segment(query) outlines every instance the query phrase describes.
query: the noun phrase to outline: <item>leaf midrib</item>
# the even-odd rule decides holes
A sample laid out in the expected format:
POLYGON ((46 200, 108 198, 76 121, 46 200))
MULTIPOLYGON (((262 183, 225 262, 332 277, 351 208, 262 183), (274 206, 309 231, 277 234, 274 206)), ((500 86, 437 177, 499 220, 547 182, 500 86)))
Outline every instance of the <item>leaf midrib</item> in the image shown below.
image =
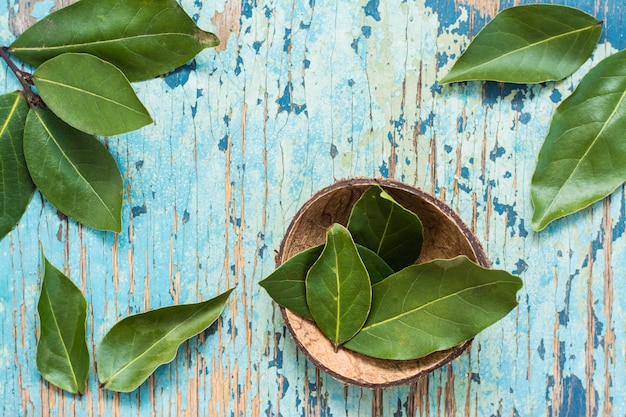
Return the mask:
POLYGON ((63 348, 64 354, 71 371, 71 375, 75 388, 78 392, 78 383, 75 372, 71 357, 61 333, 60 327, 58 323, 57 317, 50 298, 49 293, 46 287, 45 296, 46 300, 50 310, 53 321, 63 348))
POLYGON ((78 87, 63 83, 54 81, 46 78, 37 77, 36 80, 56 86, 61 88, 65 88, 94 97, 113 104, 142 116, 145 116, 145 114, 125 104, 87 90, 82 89, 78 87))
POLYGON ((102 40, 72 44, 37 47, 12 47, 9 49, 13 52, 18 51, 42 51, 64 49, 99 46, 100 45, 105 45, 111 43, 122 43, 128 41, 146 38, 169 36, 174 37, 179 36, 195 38, 194 35, 186 33, 179 33, 174 32, 170 33, 163 33, 153 34, 135 35, 127 37, 102 40))
POLYGON ((583 155, 579 158, 574 168, 563 183, 559 190, 552 200, 549 206, 545 209, 544 214, 541 218, 543 220, 546 216, 552 209, 552 208, 558 200, 565 187, 579 170, 583 160, 585 160, 592 148, 594 148, 597 142, 600 138, 624 101, 626 97, 626 91, 624 91, 621 96, 618 102, 598 133, 596 135, 591 143, 587 148, 583 155))
POLYGON ((435 299, 419 306, 419 307, 409 310, 403 313, 399 314, 387 319, 370 325, 362 328, 360 332, 364 332, 376 327, 395 321, 399 320, 406 316, 420 311, 434 304, 445 300, 454 297, 458 296, 466 292, 471 291, 485 287, 500 284, 508 284, 512 285, 516 283, 500 280, 492 282, 466 288, 435 299))
POLYGON ((57 148, 61 153, 64 158, 76 173, 80 179, 84 181, 84 182, 98 199, 109 214, 111 218, 117 224, 116 218, 106 203, 102 199, 97 191, 93 187, 89 181, 84 177, 59 144, 55 137, 49 129, 47 125, 35 110, 34 113, 50 138, 55 144, 57 148))
POLYGON ((134 359, 130 361, 116 372, 109 377, 104 383, 104 385, 107 385, 124 372, 134 364, 146 355, 160 343, 179 328, 191 320, 202 312, 207 308, 208 304, 205 304, 193 314, 186 319, 175 326, 168 332, 152 344, 139 355, 134 359))
MULTIPOLYGON (((12 106, 8 116, 5 121, 0 131, 0 138, 3 136, 10 123, 17 108, 20 100, 21 93, 16 94, 16 99, 12 106)), ((2 214, 5 215, 8 210, 6 210, 8 197, 8 193, 3 193, 3 207, 2 214)), ((4 164, 0 164, 2 172, 2 183, 5 184, 4 164)), ((11 141, 12 146, 14 141, 11 141)))

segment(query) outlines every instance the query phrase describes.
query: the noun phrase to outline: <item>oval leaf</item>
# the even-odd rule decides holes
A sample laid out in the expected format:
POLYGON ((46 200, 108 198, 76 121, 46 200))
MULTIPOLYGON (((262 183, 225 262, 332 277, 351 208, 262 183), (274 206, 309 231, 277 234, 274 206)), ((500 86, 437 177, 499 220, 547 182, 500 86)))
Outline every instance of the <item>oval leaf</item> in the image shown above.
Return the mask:
POLYGON ((512 7, 502 11, 482 29, 455 63, 450 71, 440 82, 445 83, 472 80, 487 80, 517 83, 537 83, 552 80, 560 80, 571 74, 587 60, 596 46, 601 34, 601 24, 594 17, 574 8, 563 6, 538 4, 512 7))
POLYGON ((131 81, 148 79, 168 72, 188 62, 204 48, 217 46, 219 41, 216 35, 200 30, 175 0, 82 0, 57 11, 42 19, 30 27, 11 44, 10 51, 19 58, 36 67, 54 57, 67 52, 83 52, 97 56, 111 63, 122 70, 131 81))
POLYGON ((310 312, 321 331, 329 338, 336 348, 354 336, 363 325, 368 315, 371 302, 371 287, 368 274, 349 232, 342 225, 334 224, 328 232, 326 244, 319 258, 308 272, 306 279, 306 297, 310 312))
POLYGON ((125 75, 113 65, 92 55, 75 53, 66 53, 44 62, 33 74, 33 80, 39 94, 48 107, 60 118, 73 127, 86 133, 108 136, 124 133, 138 129, 153 122, 150 115, 136 95, 125 75))
POLYGON ((44 379, 56 386, 71 393, 84 393, 90 366, 90 361, 86 338, 86 323, 87 303, 80 289, 66 276, 52 265, 48 261, 42 253, 43 263, 43 280, 38 308, 41 330, 36 353, 37 368, 44 379))
POLYGON ((386 359, 406 360, 420 358, 436 351, 448 349, 475 336, 482 330, 504 317, 517 305, 516 293, 522 286, 521 280, 504 271, 485 269, 473 263, 464 256, 448 260, 437 260, 427 263, 411 266, 390 276, 373 287, 372 309, 367 321, 359 333, 343 346, 366 355, 386 359))
MULTIPOLYGON (((272 273, 259 283, 268 293, 273 300, 280 305, 307 319, 313 320, 306 301, 306 289, 305 280, 308 272, 322 252, 324 245, 318 245, 297 254, 290 258, 272 273)), ((394 272, 382 259, 371 250, 360 245, 356 245, 360 257, 368 272, 372 284, 382 280, 394 272)))
POLYGON ((58 210, 86 226, 102 230, 121 231, 121 215, 123 192, 123 181, 119 170, 115 161, 107 149, 94 137, 79 131, 64 123, 48 110, 36 109, 29 112, 26 122, 24 141, 24 155, 33 180, 40 191, 58 210))
POLYGON ((161 308, 130 316, 116 323, 104 337, 97 351, 97 369, 99 381, 106 389, 122 392, 130 392, 143 383, 154 371, 157 367, 173 360, 180 345, 186 340, 208 328, 221 314, 232 291, 231 289, 205 302, 179 305, 161 308))
POLYGON ((607 196, 626 181, 626 139, 624 135, 626 128, 626 51, 621 51, 603 60, 583 78, 574 93, 563 102, 554 113, 549 132, 540 151, 536 168, 531 183, 531 195, 534 208, 532 223, 534 229, 541 230, 551 221, 577 211, 607 196))
POLYGON ((306 287, 305 282, 306 276, 309 270, 322 253, 324 245, 319 245, 303 251, 295 255, 282 264, 272 273, 259 283, 268 293, 273 300, 280 305, 307 319, 313 320, 306 301, 306 287))
POLYGON ((23 214, 34 192, 35 188, 27 168, 23 151, 23 137, 24 127, 29 108, 26 100, 20 92, 0 95, 0 168, 0 229, 0 240, 13 229, 23 214))
POLYGON ((419 256, 423 241, 423 227, 421 222, 415 214, 401 206, 385 191, 379 186, 374 186, 367 189, 355 204, 352 210, 348 224, 348 229, 352 235, 355 242, 372 250, 379 255, 395 272, 415 262, 419 256))

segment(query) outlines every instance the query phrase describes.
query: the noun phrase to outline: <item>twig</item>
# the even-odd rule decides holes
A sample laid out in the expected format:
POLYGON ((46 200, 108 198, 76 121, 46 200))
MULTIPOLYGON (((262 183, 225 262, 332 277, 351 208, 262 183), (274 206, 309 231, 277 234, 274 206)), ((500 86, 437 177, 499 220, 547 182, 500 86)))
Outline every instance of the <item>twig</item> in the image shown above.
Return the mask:
POLYGON ((32 81, 32 76, 30 73, 20 70, 15 64, 7 53, 8 47, 0 47, 0 57, 6 62, 8 66, 15 75, 19 81, 23 88, 23 93, 27 100, 31 108, 40 107, 44 107, 44 103, 38 95, 34 93, 31 87, 32 81))

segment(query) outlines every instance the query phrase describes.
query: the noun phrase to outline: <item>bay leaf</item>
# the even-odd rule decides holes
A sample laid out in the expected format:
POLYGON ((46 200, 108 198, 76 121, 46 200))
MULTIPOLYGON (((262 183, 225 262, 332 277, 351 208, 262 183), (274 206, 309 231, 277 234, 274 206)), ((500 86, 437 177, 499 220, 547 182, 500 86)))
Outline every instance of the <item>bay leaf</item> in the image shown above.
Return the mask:
POLYGON ((626 139, 624 135, 626 128, 626 51, 621 51, 604 59, 586 74, 572 95, 560 104, 553 115, 548 134, 539 153, 537 164, 531 183, 531 196, 534 207, 532 225, 535 230, 541 230, 552 221, 582 209, 610 194, 626 181, 626 139))
POLYGON ((56 386, 71 393, 82 393, 85 389, 90 366, 90 361, 86 338, 86 325, 87 303, 80 289, 66 276, 51 264, 42 253, 43 263, 43 281, 38 306, 39 318, 41 330, 37 346, 36 360, 38 369, 44 379, 56 386))
MULTIPOLYGON (((322 252, 324 245, 317 245, 299 253, 290 258, 259 283, 276 303, 307 319, 313 320, 306 301, 306 275, 322 252)), ((394 272, 379 256, 369 249, 357 244, 356 247, 360 257, 368 272, 372 284, 380 281, 394 272)))
POLYGON ((173 360, 180 345, 186 340, 198 334, 206 329, 219 318, 232 291, 231 289, 205 302, 165 307, 126 317, 114 325, 104 337, 99 346, 96 357, 98 378, 105 389, 122 392, 130 392, 137 388, 154 372, 157 367, 173 360))
POLYGON ((122 70, 130 81, 145 80, 170 71, 186 63, 205 48, 215 47, 220 43, 215 34, 200 30, 175 0, 81 0, 54 12, 31 26, 10 45, 10 52, 24 61, 35 67, 54 57, 67 52, 81 52, 94 55, 111 63, 122 70))
POLYGON ((386 359, 404 360, 420 358, 437 351, 451 348, 473 337, 487 327, 504 317, 517 305, 516 293, 522 286, 521 280, 505 271, 486 269, 475 264, 463 255, 449 260, 436 260, 426 263, 410 266, 390 276, 372 287, 372 306, 370 314, 361 331, 345 344, 345 348, 370 356, 386 359))
POLYGON ((363 325, 369 313, 371 301, 371 286, 368 273, 360 257, 350 234, 346 228, 338 224, 334 224, 328 231, 325 246, 319 258, 310 269, 306 278, 306 297, 310 312, 321 331, 329 338, 336 348, 354 336, 363 325))
POLYGON ((353 207, 347 227, 356 243, 364 246, 372 250, 379 255, 395 272, 415 262, 419 256, 423 242, 423 226, 416 214, 406 209, 399 204, 385 191, 379 186, 372 186, 366 190, 353 207))
POLYGON ((580 10, 565 6, 542 4, 529 4, 505 9, 495 16, 478 34, 444 77, 439 82, 443 84, 447 83, 472 80, 487 80, 516 83, 537 83, 565 78, 579 68, 590 56, 597 45, 602 29, 601 22, 580 10))
POLYGON ((121 215, 123 192, 123 183, 121 174, 114 159, 104 145, 95 138, 69 126, 47 109, 31 109, 26 120, 24 136, 24 154, 33 181, 46 199, 64 214, 89 227, 101 230, 121 231, 121 215))
POLYGON ((152 123, 152 119, 144 106, 136 95, 126 76, 116 67, 108 62, 89 54, 79 53, 65 53, 49 60, 40 65, 33 75, 33 80, 39 94, 50 110, 72 127, 89 134, 108 136, 120 134, 135 130, 152 123))
POLYGON ((283 263, 278 268, 259 283, 276 303, 307 319, 313 320, 306 301, 306 287, 305 282, 307 273, 321 254, 325 245, 318 245, 305 250, 293 256, 283 263))
POLYGON ((10 232, 19 221, 32 197, 35 188, 27 168, 23 150, 23 132, 29 108, 27 101, 20 91, 6 94, 0 95, 0 219, 0 240, 10 232))

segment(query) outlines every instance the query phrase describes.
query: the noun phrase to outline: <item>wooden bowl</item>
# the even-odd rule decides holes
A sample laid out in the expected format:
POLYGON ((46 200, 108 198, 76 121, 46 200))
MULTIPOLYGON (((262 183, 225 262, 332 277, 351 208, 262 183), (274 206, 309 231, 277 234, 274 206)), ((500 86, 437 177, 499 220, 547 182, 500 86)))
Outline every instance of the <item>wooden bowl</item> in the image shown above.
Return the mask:
MULTIPOLYGON (((480 243, 459 217, 445 204, 431 195, 397 181, 386 179, 357 178, 340 181, 318 192, 301 207, 290 224, 282 241, 277 258, 278 265, 305 249, 325 242, 327 229, 334 223, 346 225, 353 205, 367 188, 377 184, 384 188, 397 202, 418 215, 424 225, 424 243, 418 263, 438 258, 451 258, 462 254, 484 267, 490 267, 489 262, 480 243)), ((440 367, 457 357, 471 345, 471 339, 448 350, 436 352, 416 360, 400 361, 379 359, 366 356, 341 348, 335 353, 331 341, 324 336, 314 322, 304 319, 285 308, 281 308, 284 321, 290 333, 298 346, 311 362, 341 382, 371 388, 381 388, 409 384, 431 371, 440 367)))

